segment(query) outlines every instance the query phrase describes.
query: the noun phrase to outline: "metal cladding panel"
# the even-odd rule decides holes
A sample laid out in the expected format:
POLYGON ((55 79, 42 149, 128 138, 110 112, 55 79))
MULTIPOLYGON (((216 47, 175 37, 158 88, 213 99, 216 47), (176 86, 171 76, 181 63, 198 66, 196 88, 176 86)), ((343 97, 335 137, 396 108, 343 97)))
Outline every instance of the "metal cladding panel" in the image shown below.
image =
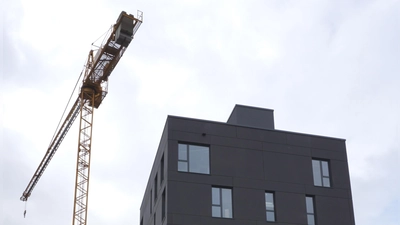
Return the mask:
POLYGON ((206 123, 205 128, 205 133, 208 135, 212 135, 228 137, 237 137, 237 130, 235 126, 227 126, 226 124, 212 123, 206 123))
POLYGON ((329 150, 334 151, 346 151, 345 142, 344 140, 331 138, 322 137, 310 136, 310 147, 313 148, 329 150))
POLYGON ((171 130, 187 132, 194 133, 205 133, 206 129, 206 123, 203 121, 186 118, 170 116, 169 115, 168 120, 170 123, 169 129, 171 130))
POLYGON ((263 164, 263 156, 262 151, 252 150, 222 146, 211 146, 211 171, 213 175, 217 175, 235 177, 242 177, 256 179, 263 179, 263 173, 262 173, 264 165, 263 164))
POLYGON ((310 156, 311 154, 311 149, 309 148, 298 146, 282 144, 277 144, 273 143, 263 142, 263 151, 266 152, 272 152, 290 154, 297 155, 310 156))
POLYGON ((215 175, 211 176, 206 174, 196 174, 184 172, 170 171, 169 172, 169 180, 172 181, 176 181, 178 182, 183 181, 191 183, 196 183, 213 185, 222 186, 233 186, 233 182, 231 177, 225 176, 219 176, 215 175))
POLYGON ((261 189, 234 188, 233 193, 233 199, 235 200, 233 214, 235 219, 254 220, 263 221, 265 217, 265 202, 264 198, 260 198, 260 196, 264 196, 265 191, 261 189), (249 199, 253 199, 253 201, 249 201, 249 199))
POLYGON ((237 137, 236 130, 236 126, 228 125, 224 123, 212 122, 194 119, 185 118, 181 117, 169 116, 167 120, 171 121, 171 126, 168 128, 171 130, 191 133, 195 133, 199 134, 220 136, 229 137, 237 137))
POLYGON ((235 187, 239 187, 252 189, 256 189, 270 191, 290 192, 293 193, 305 193, 304 185, 292 183, 286 183, 271 181, 254 179, 240 178, 234 178, 233 181, 233 186, 235 187))
POLYGON ((266 180, 282 182, 289 183, 296 183, 301 184, 312 185, 313 181, 312 182, 311 165, 311 161, 310 157, 303 156, 290 154, 272 153, 268 152, 264 152, 264 175, 266 180))
POLYGON ((170 132, 170 140, 175 140, 181 142, 187 142, 200 144, 204 144, 206 145, 210 143, 210 138, 212 137, 208 135, 204 136, 202 134, 198 133, 192 133, 180 131, 174 131, 174 130, 170 132))
POLYGON ((314 158, 319 158, 335 160, 347 161, 347 156, 345 151, 334 151, 319 149, 311 149, 311 156, 314 158))
POLYGON ((227 122, 229 124, 239 125, 244 126, 260 128, 265 129, 274 129, 274 123, 273 110, 253 107, 246 106, 240 105, 235 105, 235 106, 227 122))
POLYGON ((307 135, 297 134, 289 133, 285 136, 287 136, 287 144, 291 145, 307 147, 310 147, 310 137, 307 135))
POLYGON ((209 216, 211 212, 211 189, 210 185, 206 184, 195 183, 172 181, 168 181, 168 189, 167 193, 168 197, 168 212, 171 213, 185 214, 203 216, 209 216))
POLYGON ((275 192, 276 218, 277 221, 283 224, 307 224, 306 215, 305 195, 299 193, 279 192, 275 192))
POLYGON ((332 177, 332 179, 331 177, 333 187, 338 188, 350 189, 350 180, 349 171, 348 167, 347 162, 343 161, 333 160, 330 161, 330 166, 332 177))
POLYGON ((221 136, 211 136, 210 144, 213 145, 230 147, 235 148, 251 149, 258 150, 262 150, 262 142, 258 141, 249 140, 234 138, 225 137, 221 136))
POLYGON ((339 224, 344 225, 354 224, 352 216, 353 212, 351 205, 348 199, 342 198, 336 198, 321 196, 316 196, 315 198, 316 218, 316 224, 335 225, 339 224))

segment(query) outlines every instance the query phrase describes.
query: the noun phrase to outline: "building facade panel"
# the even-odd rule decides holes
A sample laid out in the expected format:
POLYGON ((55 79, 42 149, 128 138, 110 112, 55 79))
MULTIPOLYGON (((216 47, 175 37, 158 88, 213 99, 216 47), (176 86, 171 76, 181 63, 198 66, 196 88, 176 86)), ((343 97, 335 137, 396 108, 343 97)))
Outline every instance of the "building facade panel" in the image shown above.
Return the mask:
POLYGON ((169 171, 169 180, 172 181, 183 181, 192 183, 196 183, 213 185, 228 186, 232 186, 233 184, 233 178, 228 176, 222 176, 212 175, 212 176, 204 174, 196 174, 183 172, 173 171, 169 171))
POLYGON ((310 148, 310 143, 311 141, 309 136, 301 134, 289 133, 285 136, 287 136, 287 144, 290 145, 306 147, 310 148))
POLYGON ((256 179, 263 179, 263 172, 259 172, 263 170, 263 164, 262 151, 230 147, 211 145, 211 170, 213 175, 217 175, 235 177, 246 177, 256 179))
POLYGON ((276 191, 275 194, 276 204, 275 202, 276 208, 276 221, 283 224, 306 224, 306 211, 305 198, 305 194, 297 193, 284 192, 276 191))
POLYGON ((246 139, 232 138, 220 136, 214 136, 211 136, 210 144, 215 145, 225 146, 229 147, 244 148, 249 149, 262 150, 262 142, 258 141, 248 140, 246 139))
POLYGON ((200 134, 202 133, 195 133, 180 131, 174 130, 170 130, 170 140, 174 140, 185 143, 190 143, 205 144, 209 144, 211 136, 210 135, 204 136, 200 134))
POLYGON ((346 151, 345 145, 345 141, 341 139, 329 138, 317 136, 310 136, 310 147, 312 148, 329 150, 334 151, 346 151))
POLYGON ((224 123, 219 123, 216 122, 212 123, 206 123, 205 126, 205 134, 208 135, 214 135, 228 137, 236 137, 237 135, 237 130, 235 126, 230 126, 224 123))
POLYGON ((306 147, 290 145, 273 143, 265 142, 263 142, 263 151, 268 152, 284 153, 289 154, 297 155, 310 156, 311 154, 311 149, 306 147))
POLYGON ((347 161, 331 160, 330 163, 330 167, 332 171, 332 183, 334 186, 334 187, 346 189, 350 189, 350 181, 349 172, 347 161))
POLYGON ((182 214, 204 216, 210 216, 211 208, 211 185, 207 184, 194 183, 174 181, 168 181, 168 187, 167 191, 168 201, 167 203, 168 207, 168 213, 182 214))
POLYGON ((234 198, 234 218, 244 220, 252 220, 261 221, 265 220, 265 197, 264 199, 265 190, 261 189, 243 188, 238 187, 234 187, 233 194, 234 198))
POLYGON ((266 180, 282 182, 289 183, 296 183, 309 185, 312 184, 312 177, 310 176, 311 166, 311 157, 290 154, 274 153, 268 152, 264 152, 264 175, 266 180))
POLYGON ((173 224, 177 225, 188 224, 196 224, 200 225, 203 224, 207 224, 207 218, 209 217, 202 216, 185 214, 177 213, 169 213, 168 218, 168 225, 173 225, 173 224))
POLYGON ((245 127, 238 127, 240 126, 236 127, 236 137, 242 139, 258 141, 263 141, 263 133, 261 129, 257 129, 245 127))
POLYGON ((342 198, 338 198, 322 196, 316 196, 315 200, 315 204, 317 209, 316 212, 316 216, 317 224, 331 225, 344 224, 348 224, 349 221, 352 221, 352 209, 350 208, 349 199, 342 198))
POLYGON ((311 153, 312 157, 316 158, 327 159, 333 159, 338 160, 347 161, 347 157, 345 151, 333 151, 329 150, 319 149, 312 148, 311 151, 311 153))
POLYGON ((186 118, 172 116, 168 116, 168 118, 167 119, 169 123, 168 128, 170 130, 182 131, 192 133, 197 133, 202 134, 200 133, 205 133, 206 129, 206 125, 203 121, 199 120, 188 119, 186 118))
POLYGON ((305 189, 305 193, 309 194, 310 195, 320 196, 324 196, 336 198, 342 198, 349 199, 348 196, 348 191, 347 189, 335 188, 318 187, 314 186, 306 186, 305 189))

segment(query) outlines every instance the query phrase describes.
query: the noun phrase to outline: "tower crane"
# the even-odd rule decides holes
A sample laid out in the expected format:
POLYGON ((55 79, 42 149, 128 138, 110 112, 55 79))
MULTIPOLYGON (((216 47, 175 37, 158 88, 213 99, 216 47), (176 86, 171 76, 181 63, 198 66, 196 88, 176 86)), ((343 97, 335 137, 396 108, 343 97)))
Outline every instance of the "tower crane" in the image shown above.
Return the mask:
POLYGON ((143 20, 143 13, 138 11, 136 18, 132 15, 122 11, 119 16, 115 24, 111 27, 102 44, 96 50, 90 50, 84 69, 84 73, 80 93, 61 126, 57 130, 43 158, 21 197, 20 200, 27 201, 43 173, 65 137, 79 113, 80 117, 76 171, 73 218, 73 225, 86 225, 87 218, 90 165, 92 138, 93 116, 94 109, 99 107, 108 92, 108 78, 117 64, 132 40, 134 35, 139 28, 143 20))

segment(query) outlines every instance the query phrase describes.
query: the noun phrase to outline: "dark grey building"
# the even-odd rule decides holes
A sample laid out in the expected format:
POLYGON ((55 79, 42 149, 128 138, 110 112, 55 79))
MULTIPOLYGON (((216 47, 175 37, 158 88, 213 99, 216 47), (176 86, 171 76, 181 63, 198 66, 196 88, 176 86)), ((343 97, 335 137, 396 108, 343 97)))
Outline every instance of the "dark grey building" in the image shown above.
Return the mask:
POLYGON ((341 139, 278 130, 274 128, 273 110, 237 105, 226 123, 172 116, 168 116, 140 209, 140 225, 241 225, 283 224, 355 225, 345 140, 341 139))

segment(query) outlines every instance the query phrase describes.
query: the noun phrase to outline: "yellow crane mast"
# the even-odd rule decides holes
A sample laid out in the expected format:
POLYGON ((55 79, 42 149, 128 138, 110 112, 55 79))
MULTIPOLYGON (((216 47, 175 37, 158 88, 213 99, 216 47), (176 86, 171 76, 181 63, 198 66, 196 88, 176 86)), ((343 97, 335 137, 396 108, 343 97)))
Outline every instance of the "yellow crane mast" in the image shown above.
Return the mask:
POLYGON ((129 45, 134 35, 139 28, 143 20, 143 13, 139 10, 136 19, 134 16, 123 11, 120 14, 116 22, 111 28, 103 42, 96 50, 90 50, 84 70, 84 75, 80 93, 61 126, 57 131, 48 148, 41 162, 22 195, 20 200, 27 201, 40 178, 78 115, 80 113, 80 118, 76 172, 73 218, 73 225, 86 225, 87 217, 90 168, 90 161, 92 141, 93 113, 95 108, 98 108, 107 94, 108 90, 108 78, 129 45))

